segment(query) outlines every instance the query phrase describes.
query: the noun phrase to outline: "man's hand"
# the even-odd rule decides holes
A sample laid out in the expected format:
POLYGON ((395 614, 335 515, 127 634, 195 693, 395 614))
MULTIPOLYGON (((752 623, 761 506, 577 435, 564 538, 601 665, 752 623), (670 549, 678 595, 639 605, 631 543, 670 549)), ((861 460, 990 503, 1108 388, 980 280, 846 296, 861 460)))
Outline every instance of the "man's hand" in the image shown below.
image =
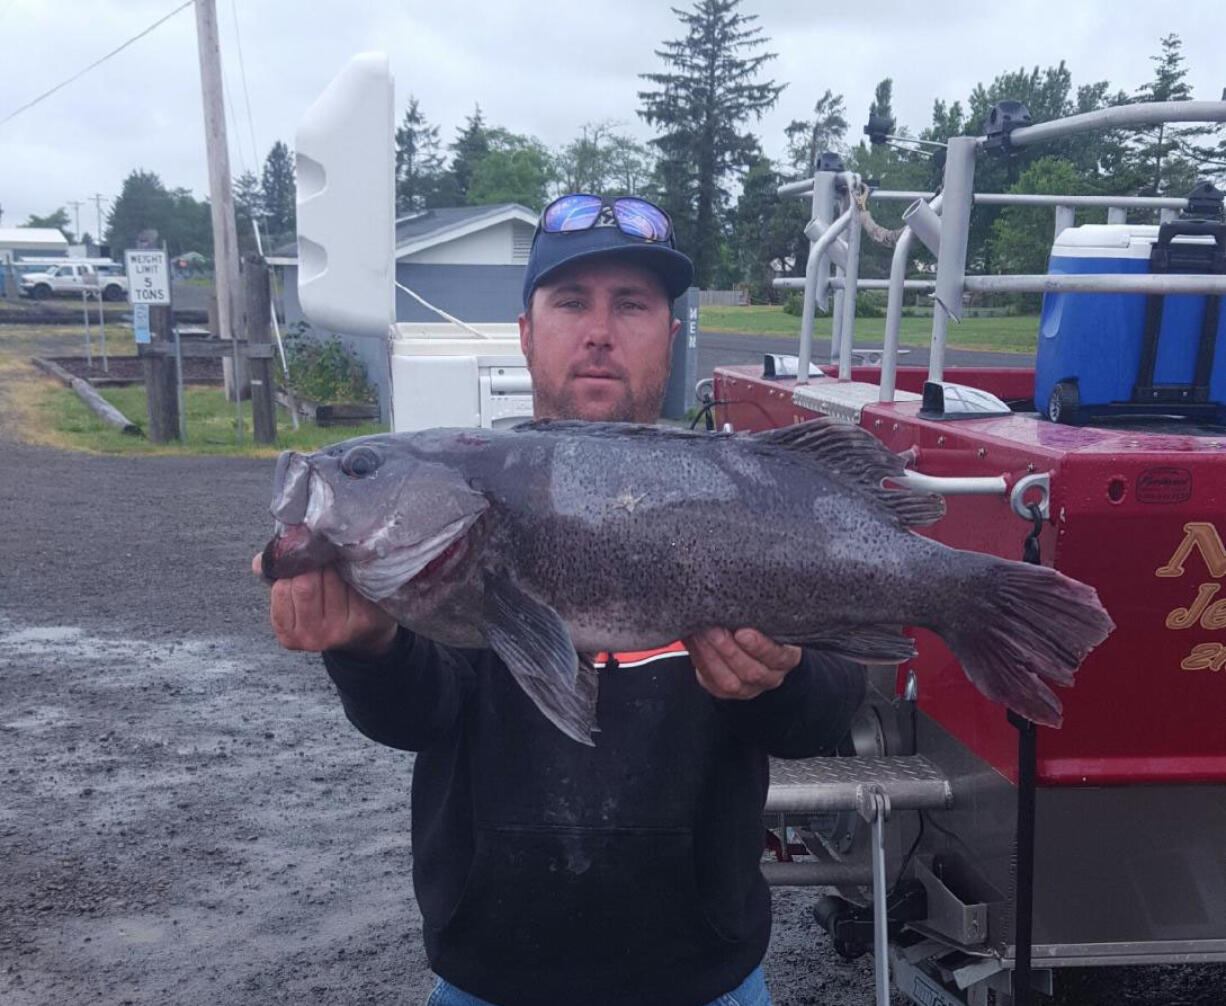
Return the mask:
POLYGON ((778 644, 753 629, 740 629, 733 633, 721 628, 704 630, 682 641, 691 654, 699 683, 715 697, 725 699, 750 699, 781 685, 787 674, 800 663, 802 652, 798 646, 778 644))
MULTIPOLYGON (((360 652, 370 656, 379 656, 389 651, 395 641, 398 625, 390 615, 359 594, 342 580, 334 568, 327 568, 276 581, 271 586, 270 619, 278 641, 286 649, 319 652, 324 650, 341 649, 360 652)), ((262 576, 262 555, 258 554, 252 559, 252 572, 258 576, 262 576)))

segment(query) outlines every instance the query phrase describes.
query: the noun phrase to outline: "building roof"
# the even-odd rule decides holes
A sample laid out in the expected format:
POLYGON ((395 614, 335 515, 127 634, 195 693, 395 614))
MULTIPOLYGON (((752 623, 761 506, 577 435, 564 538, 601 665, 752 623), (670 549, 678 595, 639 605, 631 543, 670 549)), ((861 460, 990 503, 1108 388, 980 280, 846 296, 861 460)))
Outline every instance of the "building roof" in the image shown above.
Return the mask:
POLYGON ((53 228, 2 227, 0 231, 0 246, 29 248, 43 250, 58 250, 67 251, 68 242, 60 230, 53 228))
MULTIPOLYGON (((484 205, 434 208, 396 218, 395 256, 399 259, 431 247, 509 220, 518 220, 535 227, 539 215, 516 202, 484 205)), ((271 253, 270 259, 295 260, 297 255, 297 243, 291 242, 280 247, 271 253)))

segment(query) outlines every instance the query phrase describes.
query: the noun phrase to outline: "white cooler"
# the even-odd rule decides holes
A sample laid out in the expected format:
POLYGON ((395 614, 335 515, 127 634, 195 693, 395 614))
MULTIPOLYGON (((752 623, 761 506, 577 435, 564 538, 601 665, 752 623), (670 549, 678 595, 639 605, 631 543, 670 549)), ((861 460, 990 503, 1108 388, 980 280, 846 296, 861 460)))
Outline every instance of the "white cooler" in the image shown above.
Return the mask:
POLYGON ((482 334, 476 335, 448 323, 396 324, 391 341, 392 431, 407 432, 435 427, 474 427, 497 428, 532 419, 531 380, 520 347, 517 324, 488 324, 471 326, 482 334))

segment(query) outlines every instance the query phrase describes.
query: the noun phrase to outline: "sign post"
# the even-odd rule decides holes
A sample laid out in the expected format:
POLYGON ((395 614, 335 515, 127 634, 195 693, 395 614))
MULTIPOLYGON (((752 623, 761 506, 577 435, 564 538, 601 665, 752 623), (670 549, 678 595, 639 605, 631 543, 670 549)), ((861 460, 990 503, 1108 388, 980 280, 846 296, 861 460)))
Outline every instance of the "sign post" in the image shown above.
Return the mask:
POLYGON ((147 349, 141 354, 144 362, 150 440, 156 444, 184 438, 180 385, 176 378, 176 359, 167 353, 173 332, 168 261, 165 249, 139 248, 125 250, 124 256, 128 279, 128 295, 134 309, 134 328, 137 334, 138 352, 145 343, 141 342, 142 335, 147 341, 147 349))

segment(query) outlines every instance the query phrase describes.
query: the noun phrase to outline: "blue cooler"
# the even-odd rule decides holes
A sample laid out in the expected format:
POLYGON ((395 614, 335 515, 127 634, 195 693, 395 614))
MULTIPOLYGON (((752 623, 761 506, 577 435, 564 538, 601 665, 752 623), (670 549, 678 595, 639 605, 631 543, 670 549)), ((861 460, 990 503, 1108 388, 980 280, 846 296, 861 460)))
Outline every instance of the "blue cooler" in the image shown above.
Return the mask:
MULTIPOLYGON (((1110 415, 1179 415, 1219 422, 1226 420, 1226 321, 1217 296, 1059 293, 1044 295, 1037 348, 1035 406, 1054 421, 1075 423, 1110 415)), ((1226 223, 1200 219, 1181 219, 1162 225, 1089 225, 1065 229, 1054 241, 1048 274, 1127 273, 1226 273, 1226 223)))

